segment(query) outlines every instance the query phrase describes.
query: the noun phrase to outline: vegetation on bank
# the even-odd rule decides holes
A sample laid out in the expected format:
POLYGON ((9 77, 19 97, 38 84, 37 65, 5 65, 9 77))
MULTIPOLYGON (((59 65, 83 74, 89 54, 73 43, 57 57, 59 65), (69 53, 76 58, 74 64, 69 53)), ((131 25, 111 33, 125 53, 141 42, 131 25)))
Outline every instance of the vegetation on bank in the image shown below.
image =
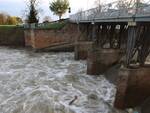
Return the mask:
POLYGON ((58 30, 63 28, 63 27, 68 23, 64 21, 62 22, 46 23, 42 25, 41 23, 41 26, 35 27, 38 29, 47 29, 58 30))
MULTIPOLYGON (((41 0, 25 0, 26 2, 26 8, 24 13, 24 17, 26 18, 23 19, 19 17, 13 16, 12 16, 4 12, 0 12, 0 27, 6 28, 15 27, 17 26, 9 26, 12 25, 29 24, 35 24, 36 22, 36 26, 38 24, 40 19, 39 14, 41 10, 42 9, 39 9, 40 2, 39 1, 41 0), (3 25, 5 26, 2 26, 3 25)), ((67 9, 70 13, 71 8, 70 10, 69 4, 69 0, 54 0, 49 4, 49 8, 54 14, 59 16, 59 22, 52 22, 52 21, 51 17, 47 16, 43 19, 43 24, 47 24, 43 26, 41 26, 37 28, 50 29, 60 29, 64 27, 65 23, 61 22, 64 20, 62 20, 62 16, 67 12, 67 9)))
POLYGON ((22 28, 24 26, 18 25, 0 25, 0 28, 4 29, 17 28, 22 28))
POLYGON ((0 11, 0 25, 13 25, 22 24, 23 22, 21 18, 20 17, 12 16, 11 16, 6 13, 1 13, 0 11))
POLYGON ((57 21, 49 23, 44 23, 38 24, 34 23, 36 24, 28 24, 27 23, 28 27, 24 27, 24 25, 0 25, 0 28, 3 29, 18 28, 22 28, 31 29, 29 28, 38 29, 44 29, 59 30, 61 29, 69 22, 65 20, 63 21, 57 21))

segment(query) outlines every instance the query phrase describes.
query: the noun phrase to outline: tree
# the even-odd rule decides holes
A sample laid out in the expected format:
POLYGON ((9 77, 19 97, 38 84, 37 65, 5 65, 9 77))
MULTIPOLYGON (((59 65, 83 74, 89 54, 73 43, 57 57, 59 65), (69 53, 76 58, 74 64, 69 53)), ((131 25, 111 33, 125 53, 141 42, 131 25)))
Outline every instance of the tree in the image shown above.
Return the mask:
POLYGON ((96 7, 101 7, 102 3, 101 4, 101 0, 95 0, 94 5, 95 3, 96 7))
POLYGON ((118 9, 121 10, 130 8, 132 4, 132 2, 130 2, 127 0, 119 0, 117 6, 118 9))
POLYGON ((21 24, 22 23, 22 19, 20 17, 12 16, 11 16, 6 13, 0 13, 0 25, 14 25, 21 24))
POLYGON ((10 24, 14 25, 21 24, 23 23, 22 19, 19 17, 13 16, 9 16, 9 20, 8 18, 10 24))
POLYGON ((10 25, 15 25, 16 24, 16 20, 10 16, 9 17, 8 15, 7 20, 5 24, 10 25))
POLYGON ((59 20, 61 20, 62 15, 66 13, 67 9, 69 9, 69 1, 67 0, 54 0, 50 5, 50 7, 49 7, 52 12, 54 12, 54 14, 59 16, 59 20))
POLYGON ((29 10, 27 17, 27 23, 31 24, 32 23, 38 23, 39 19, 38 18, 38 10, 36 8, 37 4, 37 0, 29 0, 28 10, 29 10))
POLYGON ((22 18, 18 17, 13 17, 16 19, 17 23, 18 24, 22 24, 23 22, 22 18))
POLYGON ((2 13, 0 13, 0 25, 6 24, 5 23, 6 19, 4 14, 2 13))

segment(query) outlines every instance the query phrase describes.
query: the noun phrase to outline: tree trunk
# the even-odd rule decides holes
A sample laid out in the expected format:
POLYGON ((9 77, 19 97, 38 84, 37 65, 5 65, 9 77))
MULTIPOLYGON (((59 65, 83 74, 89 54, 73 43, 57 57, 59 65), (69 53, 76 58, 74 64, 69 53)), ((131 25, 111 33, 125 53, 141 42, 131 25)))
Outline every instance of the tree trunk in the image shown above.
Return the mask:
POLYGON ((60 21, 62 16, 60 15, 59 15, 59 19, 60 21))

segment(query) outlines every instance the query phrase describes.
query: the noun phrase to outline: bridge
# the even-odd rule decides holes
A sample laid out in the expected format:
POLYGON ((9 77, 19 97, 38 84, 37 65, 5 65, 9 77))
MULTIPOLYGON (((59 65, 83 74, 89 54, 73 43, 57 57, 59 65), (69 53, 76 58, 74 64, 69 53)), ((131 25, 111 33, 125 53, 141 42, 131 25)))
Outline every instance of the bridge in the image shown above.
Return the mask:
POLYGON ((149 2, 145 3, 140 2, 140 0, 136 0, 136 3, 132 0, 128 3, 120 0, 119 1, 111 3, 104 5, 99 5, 98 7, 84 11, 81 11, 75 14, 70 16, 70 22, 78 24, 78 32, 81 33, 85 40, 83 40, 77 39, 76 43, 77 47, 75 52, 78 59, 83 58, 79 56, 84 56, 84 58, 87 58, 87 73, 91 75, 98 75, 103 73, 112 65, 117 63, 117 61, 121 62, 121 67, 119 73, 116 98, 115 101, 115 107, 123 109, 129 107, 134 107, 142 104, 144 100, 150 96, 150 86, 149 82, 150 78, 149 74, 150 72, 150 66, 146 61, 150 53, 150 34, 149 36, 150 28, 150 6, 149 2), (87 41, 94 43, 91 47, 91 43, 87 43, 87 41), (93 48, 90 51, 89 48, 93 48), (123 59, 122 61, 119 59, 123 59), (85 54, 87 55, 82 55, 85 54))
POLYGON ((122 1, 118 1, 104 5, 99 5, 98 7, 94 8, 84 11, 80 11, 77 13, 70 16, 70 21, 78 23, 98 22, 127 22, 131 21, 140 22, 149 22, 150 20, 150 6, 149 2, 143 3, 132 3, 133 0, 130 1, 132 2, 127 3, 122 1))
POLYGON ((129 3, 124 2, 119 0, 119 1, 111 3, 104 5, 98 5, 100 6, 86 11, 81 11, 75 14, 70 16, 70 20, 71 22, 79 24, 79 27, 83 25, 88 25, 84 28, 88 30, 80 30, 80 28, 79 28, 80 32, 84 32, 91 31, 91 34, 87 32, 87 37, 88 37, 92 40, 96 40, 94 41, 103 48, 106 48, 102 46, 104 46, 109 43, 110 48, 119 48, 124 44, 121 42, 125 42, 125 40, 127 40, 126 44, 127 50, 127 58, 126 60, 127 68, 130 64, 132 59, 136 53, 137 51, 139 56, 136 61, 139 61, 140 65, 143 65, 146 60, 146 59, 150 52, 150 39, 148 35, 149 30, 150 31, 149 27, 150 21, 150 5, 147 1, 147 3, 143 3, 138 0, 137 1, 132 3, 133 0, 129 3), (110 34, 115 34, 116 30, 117 28, 119 33, 120 32, 119 36, 116 38, 117 37, 107 36, 110 34), (128 35, 125 37, 123 36, 128 35), (113 46, 117 45, 116 46, 116 47, 113 46))

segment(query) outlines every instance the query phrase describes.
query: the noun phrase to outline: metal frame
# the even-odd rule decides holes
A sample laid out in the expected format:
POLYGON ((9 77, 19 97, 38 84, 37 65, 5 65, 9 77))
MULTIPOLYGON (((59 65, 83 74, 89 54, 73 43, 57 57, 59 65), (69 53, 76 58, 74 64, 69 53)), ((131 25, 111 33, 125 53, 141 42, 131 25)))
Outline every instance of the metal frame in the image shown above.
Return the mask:
POLYGON ((145 21, 149 20, 150 22, 150 4, 143 4, 142 6, 133 4, 132 6, 126 7, 122 6, 118 7, 119 2, 114 2, 102 6, 102 5, 100 6, 89 10, 83 11, 80 12, 70 16, 70 21, 75 22, 92 22, 90 21, 99 22, 116 22, 135 21, 145 21))
POLYGON ((147 57, 149 56, 150 52, 150 39, 149 35, 150 29, 150 25, 148 24, 141 24, 143 23, 140 24, 136 26, 129 26, 128 31, 128 38, 126 56, 126 66, 129 67, 133 64, 138 63, 138 66, 145 66, 145 62, 147 57))

